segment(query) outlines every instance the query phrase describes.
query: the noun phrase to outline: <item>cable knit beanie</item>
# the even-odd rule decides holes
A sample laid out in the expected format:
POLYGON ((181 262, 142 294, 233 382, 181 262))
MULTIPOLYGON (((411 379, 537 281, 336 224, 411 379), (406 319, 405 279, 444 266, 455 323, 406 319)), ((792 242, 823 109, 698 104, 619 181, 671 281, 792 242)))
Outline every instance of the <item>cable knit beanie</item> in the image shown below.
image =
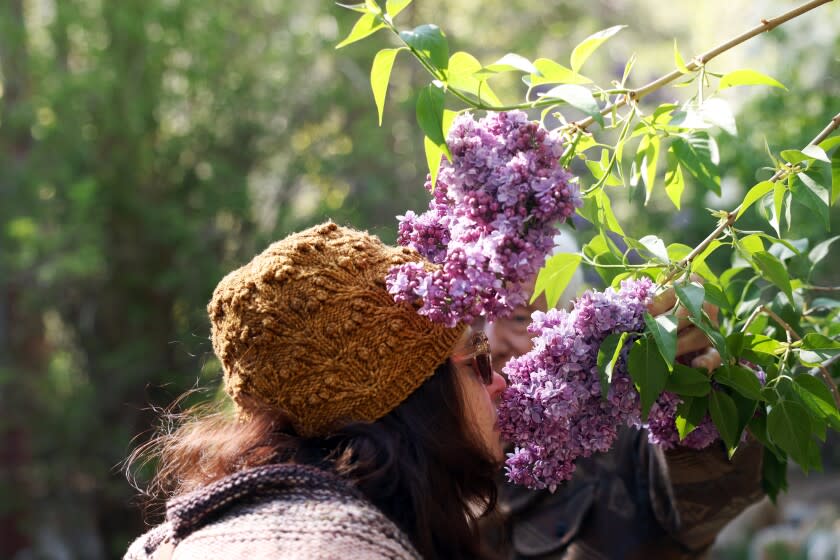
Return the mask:
POLYGON ((465 327, 449 329, 418 314, 411 305, 396 303, 385 287, 385 275, 393 265, 423 260, 415 250, 385 246, 376 236, 327 223, 290 236, 271 245, 249 263, 225 276, 217 287, 208 306, 214 349, 223 366, 226 391, 234 400, 240 413, 247 417, 250 406, 266 406, 283 411, 290 418, 297 432, 304 437, 319 436, 350 421, 372 422, 390 412, 420 386, 451 353, 465 327))

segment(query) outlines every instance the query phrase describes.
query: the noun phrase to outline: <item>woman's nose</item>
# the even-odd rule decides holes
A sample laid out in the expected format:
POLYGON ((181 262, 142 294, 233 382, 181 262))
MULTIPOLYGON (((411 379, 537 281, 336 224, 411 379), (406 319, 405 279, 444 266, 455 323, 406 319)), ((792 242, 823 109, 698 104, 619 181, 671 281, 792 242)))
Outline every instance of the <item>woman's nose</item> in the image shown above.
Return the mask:
POLYGON ((502 392, 507 388, 507 383, 505 379, 500 373, 494 372, 493 375, 493 379, 491 383, 487 388, 487 390, 491 398, 495 399, 501 396, 502 392))

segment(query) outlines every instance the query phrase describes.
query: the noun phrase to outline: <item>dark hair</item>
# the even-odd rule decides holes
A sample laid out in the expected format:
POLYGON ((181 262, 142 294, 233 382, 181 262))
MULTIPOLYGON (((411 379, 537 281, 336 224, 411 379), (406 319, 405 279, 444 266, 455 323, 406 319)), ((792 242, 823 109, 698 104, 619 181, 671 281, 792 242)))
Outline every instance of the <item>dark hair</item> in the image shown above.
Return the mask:
POLYGON ((155 459, 159 460, 157 473, 143 493, 154 501, 191 491, 242 469, 275 462, 290 462, 314 465, 336 473, 352 483, 375 505, 404 531, 424 558, 481 558, 489 555, 482 550, 476 520, 494 508, 496 497, 495 474, 499 465, 484 447, 467 419, 463 396, 454 369, 447 361, 418 389, 394 410, 374 423, 353 423, 324 438, 302 438, 294 434, 289 423, 280 415, 266 411, 255 412, 245 424, 226 413, 207 411, 205 407, 184 415, 165 415, 167 426, 181 425, 139 448, 129 457, 127 470, 155 459))

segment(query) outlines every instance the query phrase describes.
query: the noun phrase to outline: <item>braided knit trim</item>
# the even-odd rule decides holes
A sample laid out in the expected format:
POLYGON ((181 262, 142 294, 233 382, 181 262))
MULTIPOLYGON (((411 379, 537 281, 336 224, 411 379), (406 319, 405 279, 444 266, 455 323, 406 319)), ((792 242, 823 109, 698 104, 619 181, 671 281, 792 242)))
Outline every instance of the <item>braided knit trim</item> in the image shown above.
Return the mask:
POLYGON ((176 541, 180 540, 202 526, 217 518, 229 508, 249 497, 262 497, 272 495, 283 489, 301 488, 330 490, 343 497, 366 501, 363 495, 346 481, 337 476, 308 465, 284 464, 278 464, 259 467, 238 472, 189 494, 175 498, 167 504, 167 521, 172 525, 172 533, 176 541))

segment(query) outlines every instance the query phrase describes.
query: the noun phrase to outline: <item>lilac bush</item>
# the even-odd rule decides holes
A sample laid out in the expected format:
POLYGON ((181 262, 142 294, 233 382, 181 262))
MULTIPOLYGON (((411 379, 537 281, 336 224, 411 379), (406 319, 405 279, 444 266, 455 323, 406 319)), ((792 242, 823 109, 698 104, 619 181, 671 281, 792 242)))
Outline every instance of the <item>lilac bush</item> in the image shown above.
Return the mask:
POLYGON ((453 327, 458 321, 470 322, 482 315, 490 320, 508 313, 513 307, 525 304, 527 295, 523 287, 535 277, 552 248, 558 225, 572 215, 581 202, 578 188, 569 172, 558 163, 564 148, 560 136, 543 128, 520 111, 491 114, 476 121, 471 114, 462 114, 455 119, 447 140, 453 160, 442 160, 434 189, 429 179, 425 186, 433 195, 427 211, 420 215, 410 211, 400 218, 398 242, 416 249, 427 259, 443 266, 433 271, 412 263, 394 267, 387 276, 387 286, 397 301, 424 301, 418 312, 453 327))

